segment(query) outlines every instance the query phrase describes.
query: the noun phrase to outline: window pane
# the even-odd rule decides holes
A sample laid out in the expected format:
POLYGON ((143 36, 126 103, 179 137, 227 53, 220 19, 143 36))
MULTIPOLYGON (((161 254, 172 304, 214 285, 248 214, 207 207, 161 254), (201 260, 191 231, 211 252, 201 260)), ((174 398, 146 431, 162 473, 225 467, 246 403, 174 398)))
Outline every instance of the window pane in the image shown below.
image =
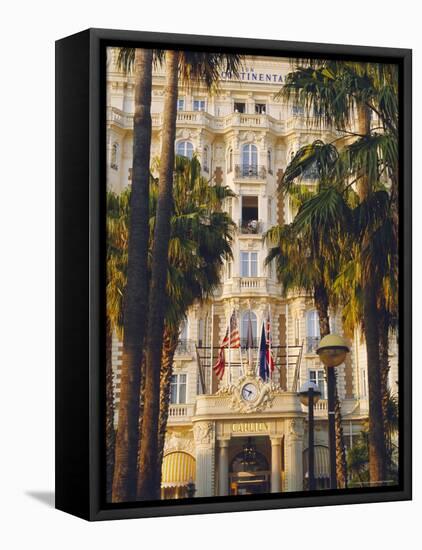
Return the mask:
POLYGON ((186 374, 182 374, 180 375, 179 376, 179 398, 178 402, 181 403, 186 403, 186 374))
POLYGON ((251 260, 250 273, 252 277, 256 277, 258 275, 257 271, 257 254, 256 252, 252 252, 251 255, 251 260))
POLYGON ((177 375, 172 375, 171 379, 170 388, 170 403, 174 404, 177 403, 177 375))
POLYGON ((248 277, 249 275, 249 253, 247 252, 241 252, 241 276, 244 277, 248 277))

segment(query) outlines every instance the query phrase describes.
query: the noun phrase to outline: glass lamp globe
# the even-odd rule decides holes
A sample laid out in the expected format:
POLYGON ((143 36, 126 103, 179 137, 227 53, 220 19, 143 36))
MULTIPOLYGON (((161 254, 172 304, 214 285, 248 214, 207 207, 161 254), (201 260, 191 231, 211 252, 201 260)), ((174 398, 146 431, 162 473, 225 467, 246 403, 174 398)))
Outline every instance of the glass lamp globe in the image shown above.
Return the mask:
POLYGON ((315 383, 308 381, 303 384, 300 389, 299 394, 298 392, 300 402, 307 407, 309 403, 309 389, 312 388, 313 392, 313 403, 314 405, 319 401, 321 394, 318 387, 315 383))
POLYGON ((317 354, 319 355, 322 362, 326 367, 335 367, 344 362, 346 355, 350 350, 344 339, 340 336, 335 334, 329 334, 322 339, 317 349, 317 354))

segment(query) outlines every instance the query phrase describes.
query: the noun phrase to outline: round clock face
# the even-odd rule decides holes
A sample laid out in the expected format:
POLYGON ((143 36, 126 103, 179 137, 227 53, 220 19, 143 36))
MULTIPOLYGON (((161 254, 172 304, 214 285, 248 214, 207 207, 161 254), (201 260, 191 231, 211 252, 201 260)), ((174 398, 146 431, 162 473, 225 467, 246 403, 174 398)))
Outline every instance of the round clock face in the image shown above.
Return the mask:
POLYGON ((257 398, 258 392, 257 387, 252 383, 247 383, 242 387, 241 394, 243 399, 247 401, 253 401, 257 398))

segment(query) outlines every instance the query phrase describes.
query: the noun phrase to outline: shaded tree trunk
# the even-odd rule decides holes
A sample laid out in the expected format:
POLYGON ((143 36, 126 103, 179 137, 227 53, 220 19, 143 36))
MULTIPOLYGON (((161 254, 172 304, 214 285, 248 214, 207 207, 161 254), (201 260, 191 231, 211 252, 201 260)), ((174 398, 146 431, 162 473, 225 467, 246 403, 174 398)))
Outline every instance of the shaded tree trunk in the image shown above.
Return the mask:
POLYGON ((175 352, 178 344, 179 334, 179 330, 172 330, 166 329, 164 336, 160 380, 160 406, 159 421, 158 444, 158 460, 160 467, 160 487, 161 485, 161 480, 162 464, 164 453, 164 446, 167 427, 170 398, 170 386, 173 369, 173 364, 175 352))
MULTIPOLYGON (((374 483, 382 482, 385 478, 385 454, 383 420, 381 382, 381 372, 378 321, 377 299, 380 289, 376 282, 371 280, 371 275, 369 272, 363 283, 363 294, 364 332, 367 351, 368 384, 369 400, 369 435, 368 439, 369 455, 369 467, 370 481, 374 483)), ((370 134, 370 118, 368 106, 358 104, 358 133, 364 136, 370 134)), ((357 190, 361 203, 366 200, 372 191, 370 182, 366 173, 361 173, 358 182, 357 190)), ((362 243, 361 249, 365 248, 362 243)))
POLYGON ((112 365, 112 332, 110 320, 107 320, 106 335, 106 428, 106 498, 107 502, 111 502, 112 496, 112 487, 114 467, 115 439, 114 418, 114 391, 112 365))
POLYGON ((124 301, 124 332, 118 424, 116 437, 115 468, 113 482, 113 502, 124 502, 136 500, 136 495, 139 409, 142 356, 146 325, 146 314, 148 303, 148 274, 147 270, 149 229, 149 193, 151 130, 152 49, 135 49, 135 100, 133 154, 132 184, 129 229, 127 279, 124 301))
MULTIPOLYGON (((342 421, 341 412, 341 407, 337 387, 337 376, 335 372, 335 389, 334 387, 335 403, 334 407, 335 415, 335 436, 336 458, 336 467, 337 483, 339 487, 347 487, 347 471, 346 456, 344 444, 342 421)), ((320 336, 322 338, 330 333, 329 318, 328 310, 329 304, 327 289, 322 285, 317 285, 314 290, 314 299, 319 318, 320 336)), ((328 379, 328 373, 326 375, 328 379)))
POLYGON ((166 307, 166 282, 168 262, 168 249, 170 234, 170 219, 173 206, 173 197, 172 193, 175 156, 174 150, 177 108, 179 55, 177 51, 167 50, 166 55, 166 81, 163 122, 161 159, 156 220, 152 256, 151 283, 148 313, 148 329, 146 350, 145 389, 144 416, 142 427, 142 439, 139 476, 139 498, 146 500, 155 500, 160 498, 160 466, 158 458, 159 407, 160 399, 160 375, 163 341, 164 318, 166 307))
POLYGON ((390 369, 388 352, 389 348, 389 327, 388 316, 383 308, 379 313, 379 346, 380 348, 381 388, 384 437, 385 450, 389 458, 391 451, 391 443, 389 435, 390 431, 388 421, 389 388, 388 379, 390 369))

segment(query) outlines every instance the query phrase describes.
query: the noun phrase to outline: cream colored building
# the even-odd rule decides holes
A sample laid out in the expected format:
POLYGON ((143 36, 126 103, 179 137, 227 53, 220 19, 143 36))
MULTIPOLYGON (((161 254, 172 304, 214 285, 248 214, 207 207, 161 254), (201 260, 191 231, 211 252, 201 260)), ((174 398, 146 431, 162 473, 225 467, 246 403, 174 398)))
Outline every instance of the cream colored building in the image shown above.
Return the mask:
MULTIPOLYGON (((288 60, 270 57, 249 57, 238 79, 222 73, 219 95, 210 95, 203 89, 189 92, 180 89, 177 116, 176 153, 188 156, 198 154, 204 175, 230 186, 236 196, 223 205, 238 226, 234 241, 232 262, 226 263, 219 288, 211 302, 193 307, 183 328, 175 359, 168 430, 163 468, 163 497, 186 497, 188 481, 195 482, 196 496, 206 496, 302 490, 306 476, 307 414, 297 397, 297 387, 308 380, 314 381, 323 393, 316 407, 316 474, 320 488, 328 485, 327 412, 326 387, 323 368, 315 351, 319 338, 318 319, 311 297, 304 294, 291 294, 284 300, 273 269, 263 266, 267 251, 262 234, 274 224, 291 222, 294 214, 288 199, 282 200, 276 192, 278 182, 290 159, 301 146, 317 139, 330 140, 340 137, 331 131, 309 126, 302 113, 278 99, 277 95, 290 68, 288 60), (270 314, 272 329, 272 350, 276 368, 271 383, 264 383, 257 377, 255 368, 248 370, 246 352, 237 350, 226 351, 226 374, 220 383, 211 371, 233 310, 237 317, 241 338, 245 339, 247 317, 250 310, 257 346, 263 320, 270 314), (253 401, 243 389, 247 383, 252 384, 253 401)), ((110 50, 108 59, 107 106, 108 188, 118 192, 131 183, 134 79, 119 72, 114 64, 116 53, 110 50)), ((337 369, 346 447, 352 445, 368 415, 366 351, 362 335, 356 333, 347 361, 337 369)), ((152 156, 160 156, 164 75, 161 70, 154 73, 152 99, 152 156)), ((118 397, 120 343, 115 340, 113 350, 117 403, 118 397)), ((391 357, 391 386, 397 391, 397 352, 393 342, 391 357)), ((341 313, 331 311, 331 331, 342 334, 341 313)), ((310 172, 303 180, 311 187, 314 181, 310 172)), ((257 355, 256 348, 253 352, 253 366, 257 355)))

